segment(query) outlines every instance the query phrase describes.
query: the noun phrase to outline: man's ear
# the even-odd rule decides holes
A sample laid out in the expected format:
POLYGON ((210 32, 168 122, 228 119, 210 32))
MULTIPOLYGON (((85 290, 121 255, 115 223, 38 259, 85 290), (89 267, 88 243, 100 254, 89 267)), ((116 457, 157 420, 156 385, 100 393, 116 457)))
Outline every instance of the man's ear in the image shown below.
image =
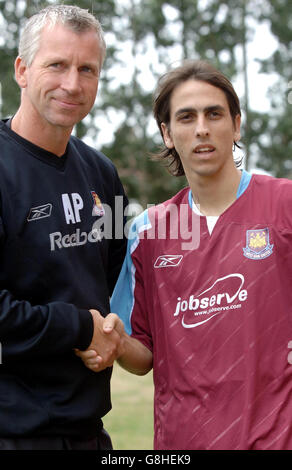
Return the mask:
POLYGON ((234 125, 235 130, 234 135, 234 141, 237 142, 240 140, 241 136, 240 130, 241 126, 241 118, 240 114, 237 114, 235 118, 234 125))
POLYGON ((22 58, 18 56, 15 61, 14 67, 15 71, 15 78, 20 88, 26 88, 27 84, 27 76, 26 78, 27 72, 27 67, 25 63, 22 58))
POLYGON ((171 134, 169 127, 164 123, 162 121, 161 125, 161 129, 164 142, 167 148, 171 149, 174 148, 174 144, 172 139, 171 134))

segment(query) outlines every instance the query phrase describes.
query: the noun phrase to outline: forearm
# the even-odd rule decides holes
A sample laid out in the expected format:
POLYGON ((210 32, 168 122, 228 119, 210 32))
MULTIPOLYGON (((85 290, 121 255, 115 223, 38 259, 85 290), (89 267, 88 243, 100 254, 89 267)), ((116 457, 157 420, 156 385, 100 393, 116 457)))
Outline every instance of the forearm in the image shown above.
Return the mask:
POLYGON ((120 357, 117 360, 121 367, 130 372, 137 375, 144 375, 148 373, 152 368, 153 364, 153 357, 152 353, 146 346, 136 339, 131 337, 124 332, 124 351, 120 357))
POLYGON ((17 301, 8 290, 0 290, 0 341, 3 348, 3 355, 4 359, 16 359, 17 357, 49 355, 54 354, 56 355, 63 354, 70 351, 74 348, 88 348, 93 330, 93 326, 90 313, 89 311, 80 311, 72 305, 62 302, 53 302, 46 305, 32 305, 26 301, 17 301))

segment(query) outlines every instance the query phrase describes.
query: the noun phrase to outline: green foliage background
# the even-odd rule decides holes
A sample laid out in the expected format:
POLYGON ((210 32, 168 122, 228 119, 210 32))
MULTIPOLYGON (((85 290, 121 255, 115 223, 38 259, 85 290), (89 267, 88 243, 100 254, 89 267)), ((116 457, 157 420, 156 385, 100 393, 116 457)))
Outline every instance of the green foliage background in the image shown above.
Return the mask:
MULTIPOLYGON (((76 134, 104 152, 116 165, 130 198, 139 201, 144 208, 148 204, 155 204, 171 196, 186 184, 185 178, 173 178, 163 166, 151 160, 150 156, 162 144, 160 135, 154 124, 152 113, 152 95, 158 77, 168 69, 176 58, 204 58, 214 63, 233 80, 242 77, 244 90, 241 100, 243 112, 243 136, 245 165, 248 170, 252 159, 262 168, 277 176, 291 177, 292 171, 291 157, 292 143, 292 107, 288 101, 289 85, 292 79, 292 10, 288 3, 281 0, 229 0, 222 2, 215 0, 80 0, 73 2, 69 0, 61 3, 73 3, 92 11, 102 23, 108 45, 107 56, 101 78, 101 84, 96 104, 90 115, 76 127, 76 134), (248 44, 252 44, 255 28, 264 23, 268 24, 271 32, 278 41, 278 49, 261 61, 261 72, 278 76, 277 83, 269 90, 270 112, 252 109, 249 100, 249 91, 253 85, 248 74, 249 57, 247 51, 248 44), (103 138, 110 133, 111 138, 103 138)), ((0 79, 2 94, 1 116, 5 117, 14 113, 19 103, 20 94, 13 77, 13 66, 17 51, 19 32, 26 18, 44 6, 58 2, 31 0, 0 0, 0 79)))
POLYGON ((137 376, 129 373, 121 368, 119 365, 115 364, 114 367, 111 386, 112 392, 112 409, 103 419, 105 429, 109 432, 115 450, 149 450, 153 449, 153 391, 154 393, 152 371, 145 376, 137 376))

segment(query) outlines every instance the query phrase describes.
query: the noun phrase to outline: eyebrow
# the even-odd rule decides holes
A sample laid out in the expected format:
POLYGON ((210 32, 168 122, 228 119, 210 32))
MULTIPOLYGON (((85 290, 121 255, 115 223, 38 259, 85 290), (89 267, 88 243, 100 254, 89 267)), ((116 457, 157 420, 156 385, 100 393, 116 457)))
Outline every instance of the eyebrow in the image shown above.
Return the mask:
MULTIPOLYGON (((57 55, 49 57, 44 61, 44 65, 48 65, 54 63, 58 63, 67 64, 68 62, 67 58, 63 56, 55 56, 57 55)), ((81 63, 80 67, 86 67, 91 68, 99 72, 99 63, 91 62, 83 62, 85 63, 81 63)))
MULTIPOLYGON (((225 108, 221 105, 213 105, 203 108, 203 112, 221 111, 221 112, 225 111, 225 108)), ((187 107, 179 109, 175 113, 175 117, 179 116, 181 114, 191 112, 197 113, 198 111, 196 108, 192 107, 187 107)))

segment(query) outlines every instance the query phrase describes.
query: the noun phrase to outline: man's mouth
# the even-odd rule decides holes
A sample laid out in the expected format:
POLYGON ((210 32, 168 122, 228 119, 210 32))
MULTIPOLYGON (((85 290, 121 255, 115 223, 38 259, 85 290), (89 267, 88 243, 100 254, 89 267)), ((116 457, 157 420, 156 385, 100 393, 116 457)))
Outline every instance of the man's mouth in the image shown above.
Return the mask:
POLYGON ((74 101, 72 101, 60 98, 55 98, 56 101, 59 105, 60 106, 64 108, 73 109, 81 105, 79 104, 81 103, 74 101))
POLYGON ((215 149, 215 147, 210 145, 199 145, 195 147, 194 152, 197 153, 203 154, 206 153, 210 153, 214 151, 215 149))

